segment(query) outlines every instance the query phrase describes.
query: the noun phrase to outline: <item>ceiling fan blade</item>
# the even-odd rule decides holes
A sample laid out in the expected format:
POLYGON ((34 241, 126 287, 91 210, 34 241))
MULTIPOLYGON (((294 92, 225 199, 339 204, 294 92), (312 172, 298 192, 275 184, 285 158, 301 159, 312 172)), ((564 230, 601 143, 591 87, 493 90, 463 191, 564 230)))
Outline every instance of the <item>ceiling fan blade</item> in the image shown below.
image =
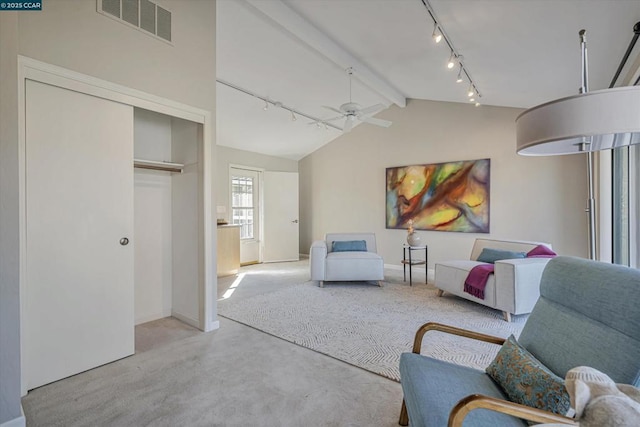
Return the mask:
POLYGON ((369 117, 359 117, 360 120, 367 123, 376 125, 378 126, 387 127, 391 126, 392 122, 387 120, 380 119, 369 117))
POLYGON ((353 119, 350 117, 352 116, 348 116, 345 121, 343 128, 343 133, 347 133, 351 131, 353 126, 353 119))
POLYGON ((331 118, 323 120, 323 122, 329 122, 340 119, 342 119, 345 117, 342 115, 340 116, 338 116, 331 118))
POLYGON ((360 116, 361 115, 373 115, 385 109, 386 107, 382 104, 377 104, 363 109, 359 111, 360 116))
POLYGON ((342 115, 343 115, 343 112, 335 108, 327 106, 321 106, 324 108, 338 113, 342 115))

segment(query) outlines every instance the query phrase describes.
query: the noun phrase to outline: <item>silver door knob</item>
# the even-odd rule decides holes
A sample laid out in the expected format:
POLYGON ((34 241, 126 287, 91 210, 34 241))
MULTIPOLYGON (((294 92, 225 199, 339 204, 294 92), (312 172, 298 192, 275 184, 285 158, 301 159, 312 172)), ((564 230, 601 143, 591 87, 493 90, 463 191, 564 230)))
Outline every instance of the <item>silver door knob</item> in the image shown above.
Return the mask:
POLYGON ((123 247, 124 246, 128 245, 129 241, 129 239, 125 237, 124 237, 120 239, 120 243, 123 247))

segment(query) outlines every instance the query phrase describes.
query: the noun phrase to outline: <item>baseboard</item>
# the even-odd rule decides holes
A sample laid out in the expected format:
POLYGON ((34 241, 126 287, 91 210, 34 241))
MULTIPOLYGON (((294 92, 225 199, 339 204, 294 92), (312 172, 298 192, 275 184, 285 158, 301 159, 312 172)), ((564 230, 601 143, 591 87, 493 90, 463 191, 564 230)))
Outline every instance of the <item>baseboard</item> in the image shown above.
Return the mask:
POLYGON ((207 330, 204 332, 208 332, 219 329, 220 328, 220 324, 219 320, 215 320, 217 321, 212 321, 208 326, 207 330))
POLYGON ((135 324, 136 326, 140 324, 145 323, 156 320, 171 316, 172 316, 172 314, 171 310, 163 310, 162 312, 158 312, 153 314, 142 316, 135 319, 135 324))
POLYGON ((26 419, 24 415, 24 412, 21 405, 21 416, 18 417, 0 424, 0 427, 25 427, 26 425, 26 419))
POLYGON ((309 258, 309 254, 306 254, 300 253, 299 256, 300 259, 307 259, 309 258))
POLYGON ((198 329, 200 329, 199 321, 188 316, 183 315, 172 310, 171 315, 171 316, 183 322, 198 329))
POLYGON ((386 264, 384 264, 384 268, 386 269, 395 270, 401 270, 404 268, 400 265, 386 264))

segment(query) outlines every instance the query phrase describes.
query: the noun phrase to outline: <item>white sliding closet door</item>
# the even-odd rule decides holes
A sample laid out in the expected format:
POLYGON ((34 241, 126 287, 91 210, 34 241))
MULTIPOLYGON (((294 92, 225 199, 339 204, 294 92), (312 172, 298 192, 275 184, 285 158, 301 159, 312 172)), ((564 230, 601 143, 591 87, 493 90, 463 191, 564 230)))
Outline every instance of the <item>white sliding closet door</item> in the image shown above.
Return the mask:
POLYGON ((133 108, 129 106, 30 80, 26 84, 26 262, 25 353, 28 390, 121 358, 134 353, 134 329, 133 242, 123 246, 121 238, 133 239, 133 108))

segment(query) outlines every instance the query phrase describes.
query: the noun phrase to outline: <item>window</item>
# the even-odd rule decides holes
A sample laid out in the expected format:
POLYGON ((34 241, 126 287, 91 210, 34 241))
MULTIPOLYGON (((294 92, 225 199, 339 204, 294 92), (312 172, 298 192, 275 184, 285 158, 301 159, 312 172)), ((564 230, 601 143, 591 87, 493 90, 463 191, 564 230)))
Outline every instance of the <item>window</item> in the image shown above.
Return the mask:
POLYGON ((637 224, 640 219, 640 173, 640 146, 635 145, 618 148, 613 151, 613 262, 638 268, 640 264, 640 229, 637 224))
POLYGON ((255 189, 254 182, 254 178, 245 176, 232 176, 231 182, 232 196, 232 224, 241 225, 241 239, 254 239, 255 234, 254 225, 254 210, 255 212, 254 199, 255 189))

